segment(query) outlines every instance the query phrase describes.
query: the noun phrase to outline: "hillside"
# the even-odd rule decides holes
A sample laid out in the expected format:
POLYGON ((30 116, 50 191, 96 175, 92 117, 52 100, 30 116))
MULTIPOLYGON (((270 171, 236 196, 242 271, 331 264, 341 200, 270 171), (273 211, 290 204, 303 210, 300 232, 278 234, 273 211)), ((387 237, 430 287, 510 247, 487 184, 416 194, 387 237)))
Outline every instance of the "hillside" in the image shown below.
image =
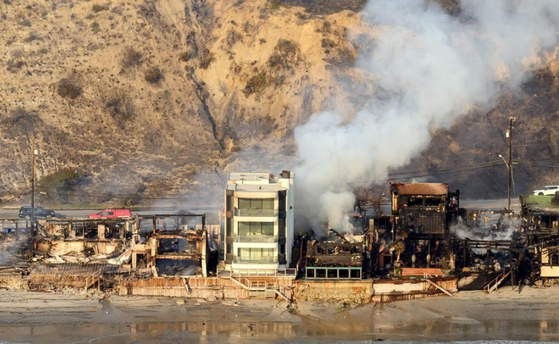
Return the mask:
MULTIPOLYGON (((281 168, 293 168, 296 151, 293 130, 317 112, 334 109, 348 116, 354 114, 377 89, 373 77, 355 67, 355 59, 361 47, 355 37, 373 37, 379 33, 363 21, 359 12, 365 1, 322 1, 114 0, 110 2, 56 0, 47 2, 36 0, 8 1, 0 2, 0 40, 6 48, 1 52, 0 85, 0 146, 1 152, 0 197, 3 202, 18 201, 28 194, 30 187, 31 136, 35 138, 37 177, 45 203, 101 204, 109 202, 126 204, 156 204, 188 200, 194 202, 220 200, 224 176, 230 171, 251 170, 278 172, 281 168)), ((504 97, 492 111, 473 111, 450 130, 436 133, 429 149, 402 171, 445 171, 495 160, 495 154, 506 154, 507 144, 503 134, 510 116, 519 117, 515 135, 522 144, 515 152, 517 159, 558 161, 558 97, 555 91, 557 70, 551 66, 526 83, 523 94, 504 97)), ((500 197, 506 184, 506 167, 441 176, 461 189, 476 190, 466 194, 473 197, 500 197)), ((526 165, 515 174, 517 189, 528 190, 541 184, 556 182, 554 171, 526 165)), ((448 11, 456 11, 455 1, 442 1, 448 11)))

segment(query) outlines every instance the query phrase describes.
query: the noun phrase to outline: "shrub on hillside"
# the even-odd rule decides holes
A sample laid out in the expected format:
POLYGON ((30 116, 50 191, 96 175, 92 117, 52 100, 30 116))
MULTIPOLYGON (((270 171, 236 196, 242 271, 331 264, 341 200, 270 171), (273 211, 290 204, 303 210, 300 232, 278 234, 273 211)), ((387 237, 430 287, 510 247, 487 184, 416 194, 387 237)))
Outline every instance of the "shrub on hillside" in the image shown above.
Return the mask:
POLYGON ((57 83, 56 88, 57 94, 62 97, 65 98, 75 99, 82 94, 82 89, 72 80, 68 78, 63 78, 57 83))
POLYGON ((204 69, 205 69, 209 68, 210 64, 216 60, 216 59, 213 53, 209 52, 206 55, 201 58, 199 64, 199 68, 204 69))
POLYGON ((180 54, 179 59, 181 61, 186 62, 190 59, 191 55, 191 53, 189 52, 184 52, 180 54))
POLYGON ((271 11, 273 11, 279 9, 281 6, 281 2, 276 0, 271 0, 266 3, 266 8, 271 11))
POLYGON ((25 137, 29 137, 29 135, 39 128, 45 130, 46 126, 36 112, 37 111, 30 111, 22 107, 18 107, 12 110, 8 116, 0 116, 0 125, 4 128, 6 128, 4 136, 12 138, 25 137))
POLYGON ((296 64, 299 58, 300 50, 297 44, 292 41, 288 40, 280 39, 276 45, 274 52, 269 58, 268 63, 272 68, 277 67, 282 67, 286 68, 291 66, 292 64, 296 64))
POLYGON ((25 63, 27 62, 20 60, 9 59, 6 64, 6 67, 7 71, 14 73, 17 73, 19 69, 20 69, 27 64, 25 63))
POLYGON ((70 191, 77 183, 79 179, 79 175, 76 171, 69 168, 64 168, 42 178, 39 182, 39 190, 45 192, 47 196, 46 197, 53 201, 64 204, 68 203, 68 196, 70 191))
POLYGON ((28 19, 24 19, 26 20, 23 20, 17 23, 19 24, 19 25, 27 27, 31 27, 32 25, 31 21, 28 19))
POLYGON ((133 47, 129 46, 123 49, 123 56, 120 62, 122 66, 126 68, 136 66, 141 64, 141 60, 142 56, 141 53, 136 50, 133 47))
POLYGON ((92 10, 97 13, 97 12, 101 12, 102 11, 107 10, 107 7, 104 5, 97 4, 93 4, 92 6, 92 10))
POLYGON ((125 122, 130 119, 134 116, 134 108, 132 103, 126 93, 122 92, 114 92, 106 99, 105 103, 105 107, 109 112, 110 115, 121 125, 125 122))
POLYGON ((145 71, 144 75, 144 79, 148 82, 152 84, 155 84, 159 82, 163 77, 163 75, 161 71, 158 67, 152 66, 145 71))
POLYGON ((24 42, 28 43, 33 41, 36 40, 42 40, 42 37, 33 32, 31 32, 24 40, 24 42))
POLYGON ((91 24, 91 28, 94 33, 98 33, 100 30, 100 26, 98 22, 94 22, 91 24))
POLYGON ((251 94, 260 92, 261 91, 266 87, 268 83, 268 79, 266 73, 261 71, 257 74, 249 79, 247 83, 243 92, 247 97, 251 94))

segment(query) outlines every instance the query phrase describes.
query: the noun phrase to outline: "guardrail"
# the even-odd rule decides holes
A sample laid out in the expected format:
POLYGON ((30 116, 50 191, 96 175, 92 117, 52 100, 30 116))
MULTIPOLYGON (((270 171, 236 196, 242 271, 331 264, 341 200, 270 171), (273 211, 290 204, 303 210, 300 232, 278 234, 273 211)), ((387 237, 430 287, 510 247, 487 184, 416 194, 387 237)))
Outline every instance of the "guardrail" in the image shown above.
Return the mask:
POLYGON ((251 242, 274 243, 278 242, 278 236, 268 235, 238 235, 234 236, 234 242, 251 242))
POLYGON ((243 259, 240 257, 234 257, 234 258, 233 262, 239 264, 265 264, 278 263, 278 257, 276 256, 274 257, 268 257, 257 259, 243 259))
POLYGON ((229 272, 230 279, 239 276, 246 277, 244 276, 255 277, 296 277, 297 273, 295 268, 286 268, 284 269, 235 269, 236 272, 230 271, 229 272))
POLYGON ((256 217, 274 217, 278 216, 278 210, 270 209, 243 209, 235 208, 235 216, 256 217))

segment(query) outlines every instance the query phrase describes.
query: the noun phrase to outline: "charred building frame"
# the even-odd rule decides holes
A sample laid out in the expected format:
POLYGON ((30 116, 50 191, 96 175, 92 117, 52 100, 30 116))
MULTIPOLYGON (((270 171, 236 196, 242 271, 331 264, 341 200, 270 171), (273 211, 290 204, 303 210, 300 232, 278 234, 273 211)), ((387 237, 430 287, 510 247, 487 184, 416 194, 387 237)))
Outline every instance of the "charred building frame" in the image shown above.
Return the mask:
POLYGON ((442 183, 390 183, 392 211, 396 224, 398 233, 406 233, 411 238, 428 238, 434 235, 442 237, 446 237, 449 232, 449 224, 457 218, 459 206, 459 189, 454 192, 449 192, 448 184, 442 183))

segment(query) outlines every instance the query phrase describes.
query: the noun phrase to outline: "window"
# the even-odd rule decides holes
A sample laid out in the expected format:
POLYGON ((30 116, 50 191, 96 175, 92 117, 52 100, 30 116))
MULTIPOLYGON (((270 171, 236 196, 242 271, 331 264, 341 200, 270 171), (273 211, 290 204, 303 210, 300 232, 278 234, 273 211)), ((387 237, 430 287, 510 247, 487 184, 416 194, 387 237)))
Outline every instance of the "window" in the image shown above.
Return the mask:
POLYGON ((425 203, 425 206, 428 207, 437 207, 443 204, 441 198, 426 198, 424 199, 425 203))
POLYGON ((274 201, 274 199, 244 199, 240 198, 239 201, 239 209, 273 209, 274 201))
POLYGON ((422 198, 410 197, 407 203, 408 207, 421 206, 423 205, 423 200, 422 198))
POLYGON ((261 235, 266 236, 274 236, 274 222, 238 222, 238 235, 243 236, 261 235))
POLYGON ((238 248, 238 260, 243 263, 272 263, 277 262, 277 256, 276 256, 273 248, 238 248))
POLYGON ((239 215, 244 216, 251 216, 270 215, 274 215, 274 199, 254 199, 240 198, 238 201, 239 215))

